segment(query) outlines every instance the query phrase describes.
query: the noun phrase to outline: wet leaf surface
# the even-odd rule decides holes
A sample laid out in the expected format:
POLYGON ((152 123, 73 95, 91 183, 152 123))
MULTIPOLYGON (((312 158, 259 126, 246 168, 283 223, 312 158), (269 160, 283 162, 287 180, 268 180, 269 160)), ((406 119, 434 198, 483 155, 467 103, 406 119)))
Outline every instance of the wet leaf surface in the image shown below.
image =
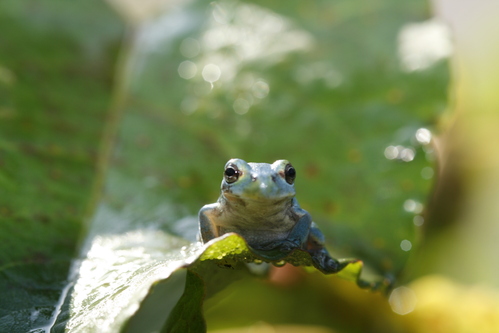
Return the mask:
POLYGON ((110 100, 111 78, 122 26, 113 13, 99 1, 90 1, 72 4, 62 1, 44 1, 22 2, 8 0, 0 2, 0 118, 0 294, 0 332, 25 332, 37 328, 43 329, 51 326, 54 320, 53 315, 59 311, 61 295, 66 287, 70 262, 76 253, 86 209, 91 201, 91 191, 95 180, 98 151, 110 100))

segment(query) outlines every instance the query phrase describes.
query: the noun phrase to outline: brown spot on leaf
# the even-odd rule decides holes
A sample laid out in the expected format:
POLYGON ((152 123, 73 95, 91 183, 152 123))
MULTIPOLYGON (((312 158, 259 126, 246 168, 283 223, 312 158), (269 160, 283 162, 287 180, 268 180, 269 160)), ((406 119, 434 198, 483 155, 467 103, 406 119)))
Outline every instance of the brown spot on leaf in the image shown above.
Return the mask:
POLYGON ((314 178, 319 176, 320 172, 320 170, 316 163, 309 163, 305 168, 305 174, 307 178, 314 178))
POLYGON ((147 148, 151 146, 152 142, 151 138, 145 135, 140 135, 136 137, 135 141, 137 146, 141 148, 147 148))
POLYGON ((60 169, 51 169, 50 172, 50 176, 52 179, 57 180, 61 179, 62 175, 62 173, 60 169))
POLYGON ((388 103, 393 104, 397 104, 403 101, 404 97, 404 93, 401 89, 395 88, 391 89, 386 93, 386 94, 385 98, 388 103))
POLYGON ((358 163, 362 160, 362 156, 361 152, 357 149, 351 149, 348 151, 348 155, 347 157, 350 162, 354 163, 358 163))
POLYGON ((50 217, 44 214, 36 214, 34 217, 35 220, 42 223, 43 224, 49 224, 50 220, 50 217))
POLYGON ((336 203, 334 201, 330 200, 326 200, 324 203, 324 210, 327 214, 332 215, 338 211, 338 207, 336 203))

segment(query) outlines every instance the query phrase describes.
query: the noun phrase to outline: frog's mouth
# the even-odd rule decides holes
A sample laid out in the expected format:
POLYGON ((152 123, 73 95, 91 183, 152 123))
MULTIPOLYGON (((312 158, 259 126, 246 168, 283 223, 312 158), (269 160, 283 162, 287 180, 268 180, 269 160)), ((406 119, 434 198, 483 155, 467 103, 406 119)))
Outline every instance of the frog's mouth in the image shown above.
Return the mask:
POLYGON ((292 204, 292 200, 293 196, 270 197, 264 197, 260 195, 250 196, 246 195, 242 196, 232 193, 224 193, 225 200, 231 205, 235 205, 240 207, 244 207, 251 210, 255 209, 259 211, 282 211, 284 206, 292 204))
POLYGON ((238 191, 234 188, 229 188, 224 190, 224 194, 228 200, 234 199, 235 200, 243 200, 272 203, 279 202, 294 197, 294 192, 284 190, 268 184, 255 182, 245 188, 244 191, 238 191))

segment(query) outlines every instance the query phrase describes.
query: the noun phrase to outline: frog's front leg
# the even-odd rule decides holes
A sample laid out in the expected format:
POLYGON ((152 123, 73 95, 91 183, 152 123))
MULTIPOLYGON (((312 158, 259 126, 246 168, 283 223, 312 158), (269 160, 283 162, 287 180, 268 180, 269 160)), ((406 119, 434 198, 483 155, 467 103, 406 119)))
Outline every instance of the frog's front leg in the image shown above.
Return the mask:
POLYGON ((312 221, 310 214, 303 210, 300 211, 301 215, 298 220, 285 239, 280 239, 270 243, 260 246, 252 246, 253 250, 258 254, 263 257, 270 260, 279 260, 287 256, 292 251, 297 248, 304 248, 308 238, 309 231, 312 221))
POLYGON ((312 219, 310 214, 304 210, 300 209, 299 213, 301 215, 285 241, 281 244, 281 248, 285 251, 289 252, 296 248, 302 248, 307 241, 309 237, 309 233, 312 225, 313 225, 312 219))
POLYGON ((215 204, 211 204, 203 206, 200 210, 198 215, 199 223, 199 230, 198 239, 204 243, 205 243, 217 237, 217 229, 215 225, 210 218, 210 216, 218 206, 215 202, 215 204))
POLYGON ((317 267, 321 270, 326 273, 336 273, 342 270, 348 263, 340 263, 336 260, 332 258, 325 247, 325 240, 324 236, 320 230, 315 223, 312 223, 310 229, 306 245, 306 249, 310 254, 313 261, 317 267))

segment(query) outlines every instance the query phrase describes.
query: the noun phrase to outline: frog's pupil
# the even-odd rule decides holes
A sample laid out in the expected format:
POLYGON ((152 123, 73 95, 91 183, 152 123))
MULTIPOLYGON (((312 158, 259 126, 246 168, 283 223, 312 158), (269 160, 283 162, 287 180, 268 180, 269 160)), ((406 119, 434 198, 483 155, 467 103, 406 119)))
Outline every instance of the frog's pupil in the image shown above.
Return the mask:
POLYGON ((224 173, 226 178, 227 183, 232 183, 236 181, 238 179, 239 175, 238 171, 232 167, 227 167, 229 168, 226 168, 224 173))
POLYGON ((286 168, 285 173, 286 182, 290 184, 293 184, 294 180, 296 177, 296 170, 290 165, 289 164, 286 168))

